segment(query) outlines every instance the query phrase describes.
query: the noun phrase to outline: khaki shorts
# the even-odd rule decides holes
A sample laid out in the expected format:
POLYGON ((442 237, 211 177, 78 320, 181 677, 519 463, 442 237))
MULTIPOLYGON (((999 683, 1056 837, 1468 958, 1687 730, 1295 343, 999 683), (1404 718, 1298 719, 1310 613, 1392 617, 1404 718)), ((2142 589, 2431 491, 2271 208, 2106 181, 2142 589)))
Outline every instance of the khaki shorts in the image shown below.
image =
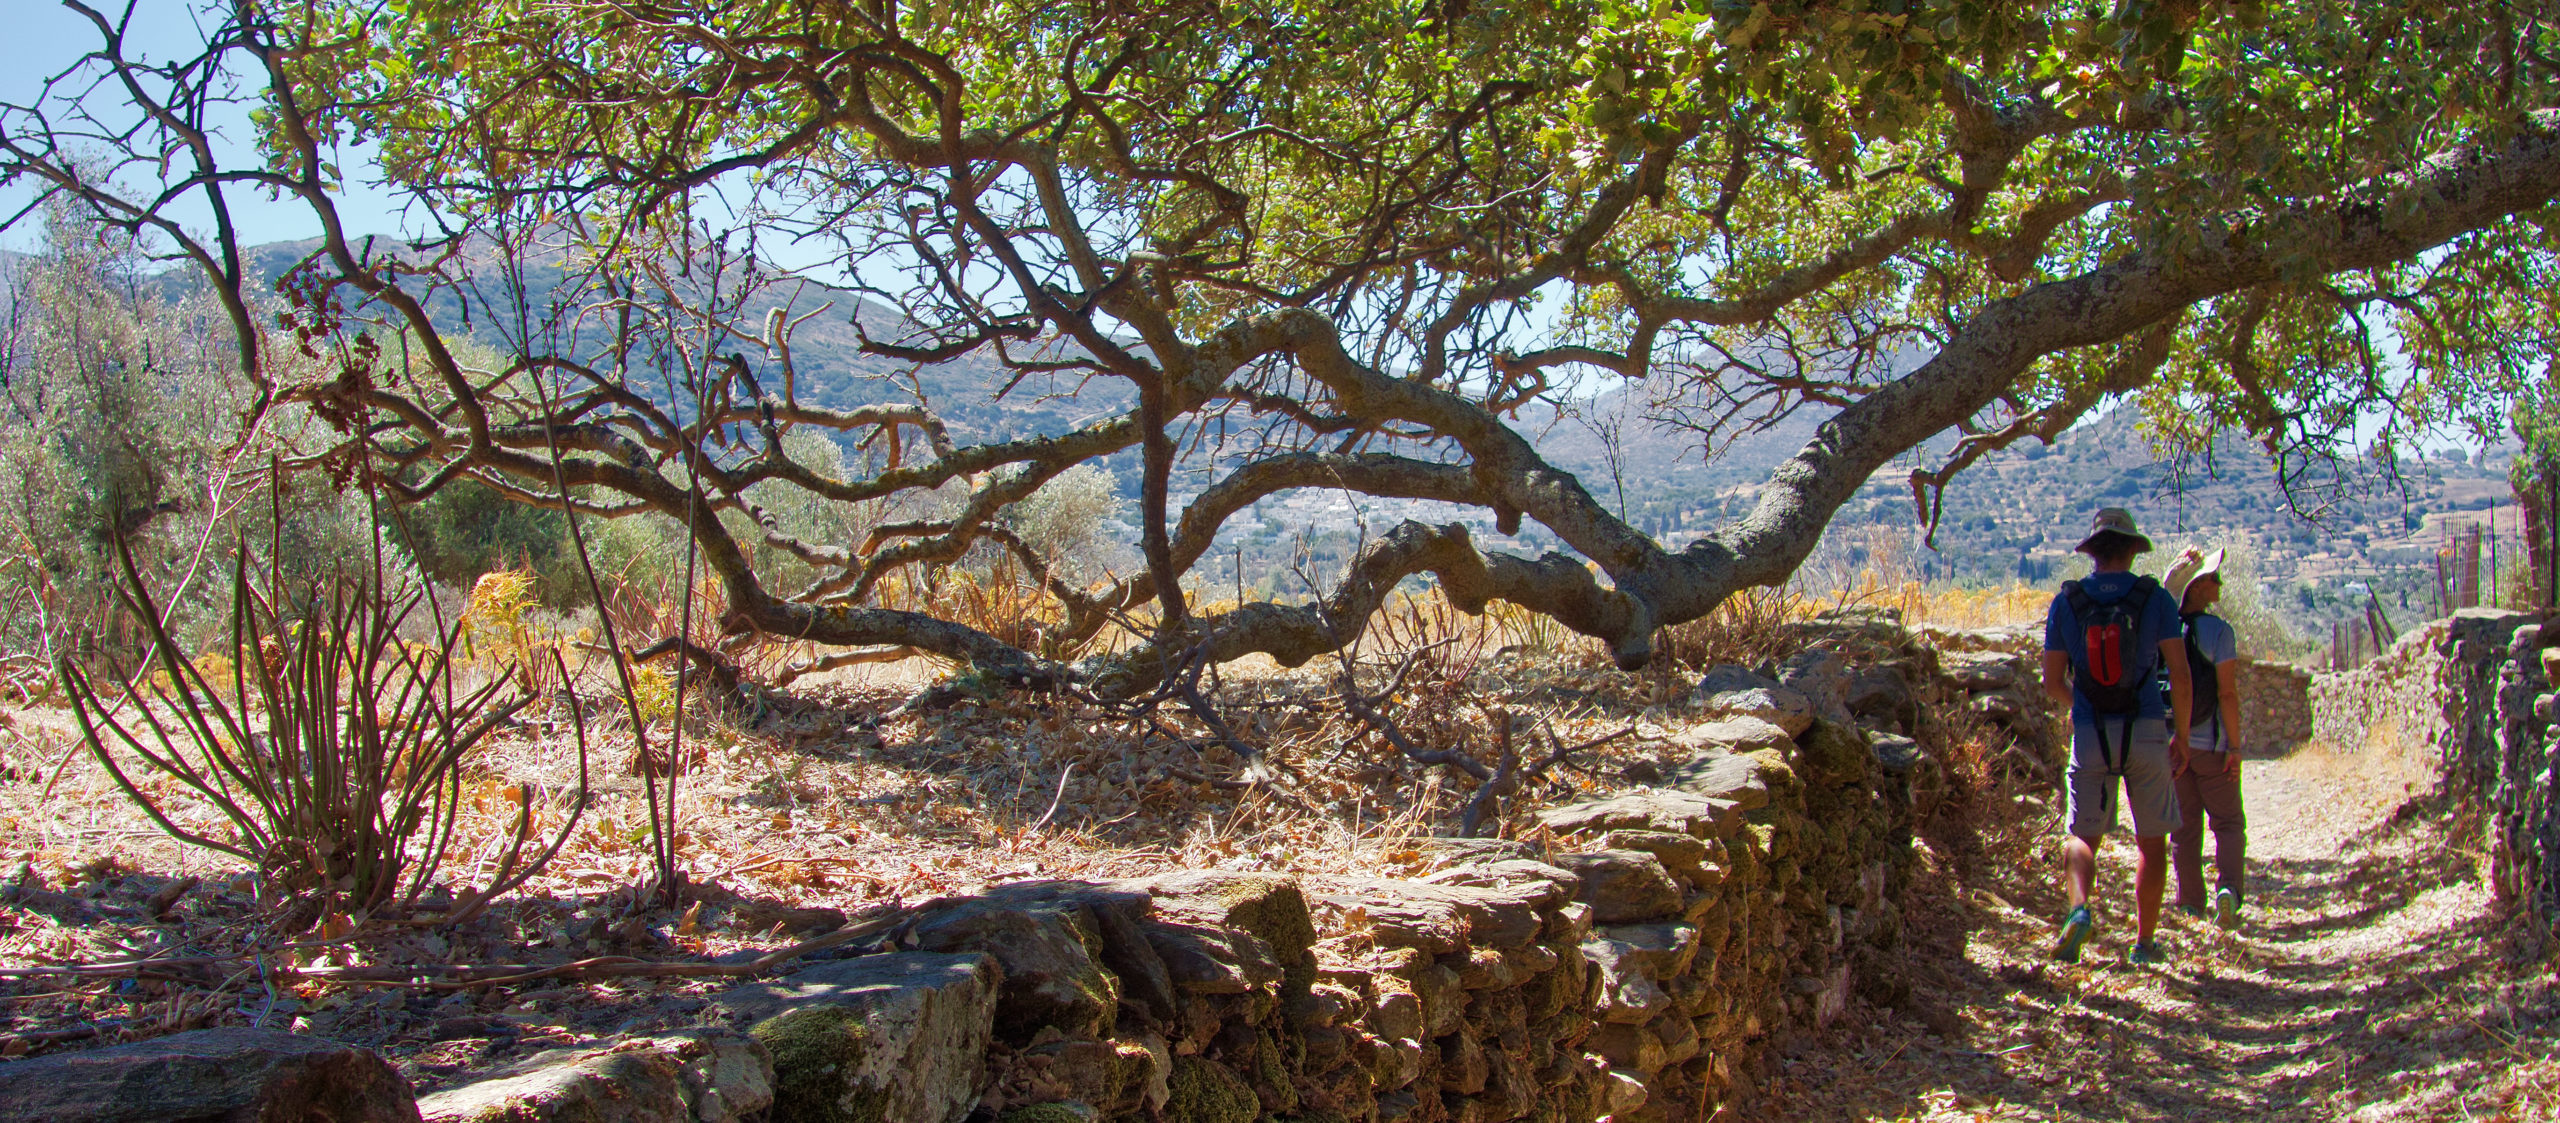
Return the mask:
POLYGON ((2120 784, 2125 806, 2131 811, 2136 835, 2145 839, 2169 836, 2180 824, 2170 760, 2170 731, 2166 719, 2139 719, 2132 723, 2130 748, 2124 743, 2125 726, 2121 718, 2103 718, 2106 753, 2102 757, 2099 728, 2089 725, 2074 725, 2073 760, 2068 776, 2071 835, 2094 839, 2104 836, 2117 822, 2116 799, 2120 784), (2121 776, 2116 774, 2116 763, 2121 763, 2121 776))

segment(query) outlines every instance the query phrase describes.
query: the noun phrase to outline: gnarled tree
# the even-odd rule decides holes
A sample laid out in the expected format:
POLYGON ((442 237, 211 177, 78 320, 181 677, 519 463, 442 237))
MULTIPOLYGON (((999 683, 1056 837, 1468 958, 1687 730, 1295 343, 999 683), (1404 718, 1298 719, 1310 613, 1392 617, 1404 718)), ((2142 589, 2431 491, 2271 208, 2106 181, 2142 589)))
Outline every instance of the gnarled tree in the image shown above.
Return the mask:
POLYGON ((246 334, 258 294, 226 232, 191 238, 170 201, 266 187, 308 202, 324 236, 285 287, 305 345, 340 348, 342 378, 279 390, 324 404, 406 495, 467 478, 594 517, 649 512, 687 522, 736 635, 930 650, 1018 682, 1139 694, 1176 669, 1263 652, 1289 664, 1344 646, 1398 581, 1427 572, 1463 607, 1503 599, 1605 641, 1625 667, 1647 660, 1655 631, 1792 573, 1840 505, 1890 460, 1953 428, 1962 440, 1911 482, 1925 515, 1950 474, 2010 442, 2052 438, 2104 401, 2137 394, 2172 438, 2239 426, 2295 462, 2351 435, 2359 417, 2478 419, 2547 352, 2552 239, 2542 222, 2560 183, 2560 40, 2553 3, 2492 1, 2440 12, 2369 0, 1995 4, 1964 0, 1787 0, 1656 7, 1576 0, 1378 5, 842 0, 266 0, 223 12, 204 59, 155 71, 128 57, 104 15, 105 48, 72 74, 147 110, 134 127, 94 124, 90 141, 171 170, 145 190, 72 161, 71 86, 6 116, 6 169, 168 238, 228 293, 246 334), (1620 519, 1524 436, 1523 414, 1620 382, 1672 387, 1655 404, 1706 446, 1804 407, 1826 416, 1741 518, 1675 550, 1620 519), (1449 502, 1540 525, 1572 550, 1533 558, 1484 547, 1459 526, 1408 522, 1374 538, 1318 596, 1197 611, 1182 584, 1230 517, 1297 487, 1449 502), (848 408, 817 405, 793 342, 830 323, 853 333, 863 356, 924 371, 966 363, 1091 404, 1100 416, 1059 432, 1007 439, 959 434, 933 396, 848 408), (1055 573, 1006 526, 1005 511, 1077 464, 1135 453, 1143 571, 1095 585, 1055 573), (898 574, 988 549, 1014 552, 1065 617, 1037 650, 881 597, 898 574), (360 141, 443 236, 391 248, 348 231, 333 206, 336 161, 360 141), (261 85, 266 164, 218 167, 202 108, 229 81, 261 85), (874 309, 796 305, 757 247, 787 241, 801 271, 844 278, 874 309), (769 508, 777 488, 867 512, 859 537, 798 534, 769 508), (446 341, 463 317, 510 352, 500 369, 472 369, 446 341), (1113 621, 1138 624, 1147 642, 1071 664, 1063 655, 1113 621), (1174 510, 1177 471, 1215 477, 1174 510), (810 457, 812 429, 854 456, 810 457))

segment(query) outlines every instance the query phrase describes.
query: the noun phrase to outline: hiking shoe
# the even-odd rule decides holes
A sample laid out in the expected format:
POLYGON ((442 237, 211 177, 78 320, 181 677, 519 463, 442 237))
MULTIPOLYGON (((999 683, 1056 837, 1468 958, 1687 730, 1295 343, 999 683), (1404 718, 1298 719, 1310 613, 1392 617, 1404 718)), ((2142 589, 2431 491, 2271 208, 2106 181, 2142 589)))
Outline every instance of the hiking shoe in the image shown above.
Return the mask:
POLYGON ((2054 960, 2066 963, 2079 962, 2081 949, 2094 933, 2094 919, 2087 906, 2075 906, 2067 916, 2052 956, 2054 960))
POLYGON ((2208 914, 2205 907, 2199 904, 2181 903, 2175 906, 2180 913, 2197 920, 2205 920, 2208 914))
POLYGON ((2219 889, 2215 896, 2215 921, 2219 927, 2227 931, 2239 928, 2241 900, 2238 891, 2227 886, 2219 889))
POLYGON ((2154 942, 2143 942, 2136 944, 2128 956, 2128 963, 2138 966, 2153 966, 2167 964, 2167 957, 2154 942))

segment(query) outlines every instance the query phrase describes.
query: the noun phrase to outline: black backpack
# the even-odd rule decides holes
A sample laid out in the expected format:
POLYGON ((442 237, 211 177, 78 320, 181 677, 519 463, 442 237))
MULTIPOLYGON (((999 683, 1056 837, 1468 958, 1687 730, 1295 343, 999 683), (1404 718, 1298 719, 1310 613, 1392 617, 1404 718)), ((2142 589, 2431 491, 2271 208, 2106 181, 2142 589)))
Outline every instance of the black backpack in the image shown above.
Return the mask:
MULTIPOLYGON (((2199 728, 2209 721, 2214 724, 2218 735, 2220 719, 2218 670, 2199 646, 2197 623, 2210 613, 2200 611, 2181 615, 2191 683, 2190 707, 2191 722, 2199 728)), ((2164 698, 2173 697, 2164 668, 2161 683, 2164 698)))
POLYGON ((2151 597, 2163 591, 2155 579, 2145 575, 2126 593, 2113 601, 2099 602, 2076 581, 2065 582, 2061 589, 2084 639, 2082 659, 2073 662, 2074 685, 2096 714, 2133 716, 2139 713, 2143 691, 2155 680, 2156 645, 2141 644, 2141 621, 2151 597))

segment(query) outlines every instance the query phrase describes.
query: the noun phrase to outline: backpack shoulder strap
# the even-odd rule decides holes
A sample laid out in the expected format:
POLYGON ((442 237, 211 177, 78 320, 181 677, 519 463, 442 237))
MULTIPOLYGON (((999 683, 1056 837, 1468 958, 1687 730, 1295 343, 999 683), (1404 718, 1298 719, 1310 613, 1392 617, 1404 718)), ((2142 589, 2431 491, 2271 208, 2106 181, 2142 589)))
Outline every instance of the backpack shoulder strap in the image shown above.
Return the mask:
POLYGON ((2071 580, 2063 583, 2061 590, 2075 616, 2084 618, 2095 603, 2078 580, 2071 580))

